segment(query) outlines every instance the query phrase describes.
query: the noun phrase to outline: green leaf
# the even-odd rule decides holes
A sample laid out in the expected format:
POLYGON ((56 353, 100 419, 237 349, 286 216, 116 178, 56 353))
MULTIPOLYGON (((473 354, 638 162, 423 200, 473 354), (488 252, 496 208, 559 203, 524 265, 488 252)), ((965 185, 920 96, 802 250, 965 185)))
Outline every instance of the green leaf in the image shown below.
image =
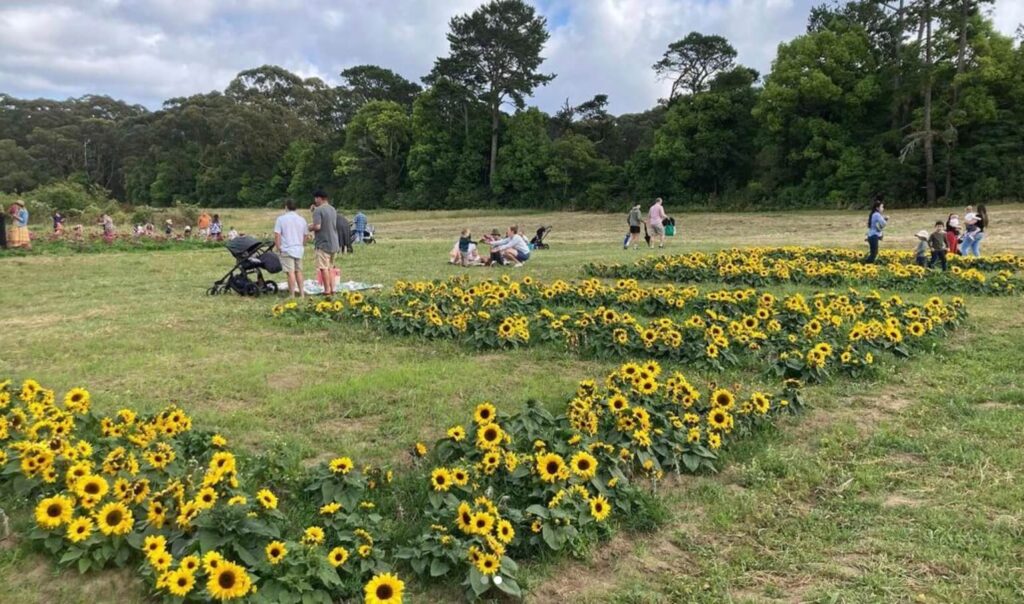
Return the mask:
POLYGON ((447 574, 450 569, 450 565, 444 560, 436 557, 430 564, 430 577, 438 577, 447 574))
POLYGON ((496 585, 499 590, 514 597, 518 598, 522 598, 522 591, 516 580, 508 577, 502 576, 502 582, 496 585))

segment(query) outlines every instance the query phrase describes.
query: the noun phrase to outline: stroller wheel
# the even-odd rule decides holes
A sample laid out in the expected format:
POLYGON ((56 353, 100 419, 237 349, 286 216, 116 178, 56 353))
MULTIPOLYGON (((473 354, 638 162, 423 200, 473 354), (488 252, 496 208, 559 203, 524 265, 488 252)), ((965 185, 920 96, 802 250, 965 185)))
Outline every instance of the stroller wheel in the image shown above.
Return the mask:
POLYGON ((245 288, 245 295, 254 297, 258 297, 261 293, 260 287, 255 283, 249 283, 245 288))
POLYGON ((263 289, 263 293, 270 295, 276 295, 279 291, 277 283, 272 281, 269 281, 264 284, 263 289))
POLYGON ((212 296, 219 295, 220 291, 219 287, 215 285, 210 288, 206 291, 207 295, 212 296))

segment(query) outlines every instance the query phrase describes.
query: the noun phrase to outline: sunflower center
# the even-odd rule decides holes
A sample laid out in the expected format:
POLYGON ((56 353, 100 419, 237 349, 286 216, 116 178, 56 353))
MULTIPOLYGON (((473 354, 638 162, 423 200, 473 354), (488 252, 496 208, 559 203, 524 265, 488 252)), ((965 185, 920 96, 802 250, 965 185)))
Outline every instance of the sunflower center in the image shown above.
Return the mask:
POLYGON ((375 593, 377 597, 382 600, 386 600, 393 597, 393 590, 391 586, 386 584, 378 586, 375 593))
POLYGON ((577 464, 579 469, 584 471, 589 469, 590 467, 589 461, 582 459, 577 464))
POLYGON ((497 435, 496 431, 492 429, 488 429, 485 433, 485 439, 490 441, 491 440, 495 440, 497 436, 497 435))
POLYGON ((57 518, 61 516, 63 512, 63 507, 59 504, 52 504, 47 507, 46 514, 51 518, 57 518))
POLYGON ((557 462, 549 462, 546 466, 546 470, 548 474, 556 474, 559 468, 557 462))
POLYGON ((187 586, 188 582, 187 578, 183 577, 179 577, 177 581, 178 586, 183 588, 187 586))
POLYGON ((226 570, 226 571, 220 574, 218 578, 218 585, 225 590, 233 588, 236 582, 236 578, 234 572, 230 570, 226 570))
POLYGON ((98 494, 99 490, 99 484, 91 482, 85 486, 84 491, 88 494, 93 495, 98 494))
POLYGON ((108 513, 105 519, 107 524, 112 526, 119 524, 122 520, 122 513, 118 510, 113 510, 108 513))

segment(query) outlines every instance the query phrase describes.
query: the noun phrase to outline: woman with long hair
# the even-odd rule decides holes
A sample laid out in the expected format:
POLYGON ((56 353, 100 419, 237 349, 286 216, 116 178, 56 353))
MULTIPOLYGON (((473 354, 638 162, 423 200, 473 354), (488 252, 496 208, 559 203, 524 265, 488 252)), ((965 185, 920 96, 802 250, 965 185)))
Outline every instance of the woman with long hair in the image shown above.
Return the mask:
POLYGON ((966 234, 961 249, 961 255, 972 255, 976 257, 980 257, 980 245, 985 236, 986 227, 988 227, 989 221, 985 204, 979 204, 973 216, 973 226, 975 227, 970 234, 969 239, 966 234))
POLYGON ((866 239, 869 245, 869 251, 863 262, 867 264, 872 264, 876 261, 879 250, 879 243, 883 236, 883 231, 887 223, 887 219, 884 215, 884 198, 880 195, 876 195, 873 201, 867 224, 868 229, 866 239))

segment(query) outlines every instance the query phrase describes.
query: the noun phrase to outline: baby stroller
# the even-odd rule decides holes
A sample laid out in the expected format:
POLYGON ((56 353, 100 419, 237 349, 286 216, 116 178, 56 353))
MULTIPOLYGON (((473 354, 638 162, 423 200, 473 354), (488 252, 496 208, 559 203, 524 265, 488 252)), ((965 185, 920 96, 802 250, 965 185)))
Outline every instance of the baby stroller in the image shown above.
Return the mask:
POLYGON ((551 226, 543 226, 538 228, 534 237, 530 240, 529 244, 531 249, 549 249, 549 245, 544 242, 545 237, 551 232, 552 228, 551 226))
POLYGON ((235 266, 223 277, 207 290, 207 295, 216 295, 230 291, 245 296, 258 296, 262 294, 275 294, 278 290, 277 284, 273 281, 264 280, 263 270, 273 274, 281 271, 282 267, 279 257, 272 250, 274 244, 269 241, 262 241, 250 236, 241 236, 230 241, 225 245, 236 261, 235 266), (255 281, 249 278, 255 274, 255 281))
POLYGON ((367 224, 363 232, 362 238, 362 242, 366 244, 371 244, 376 243, 375 234, 375 226, 367 224))

